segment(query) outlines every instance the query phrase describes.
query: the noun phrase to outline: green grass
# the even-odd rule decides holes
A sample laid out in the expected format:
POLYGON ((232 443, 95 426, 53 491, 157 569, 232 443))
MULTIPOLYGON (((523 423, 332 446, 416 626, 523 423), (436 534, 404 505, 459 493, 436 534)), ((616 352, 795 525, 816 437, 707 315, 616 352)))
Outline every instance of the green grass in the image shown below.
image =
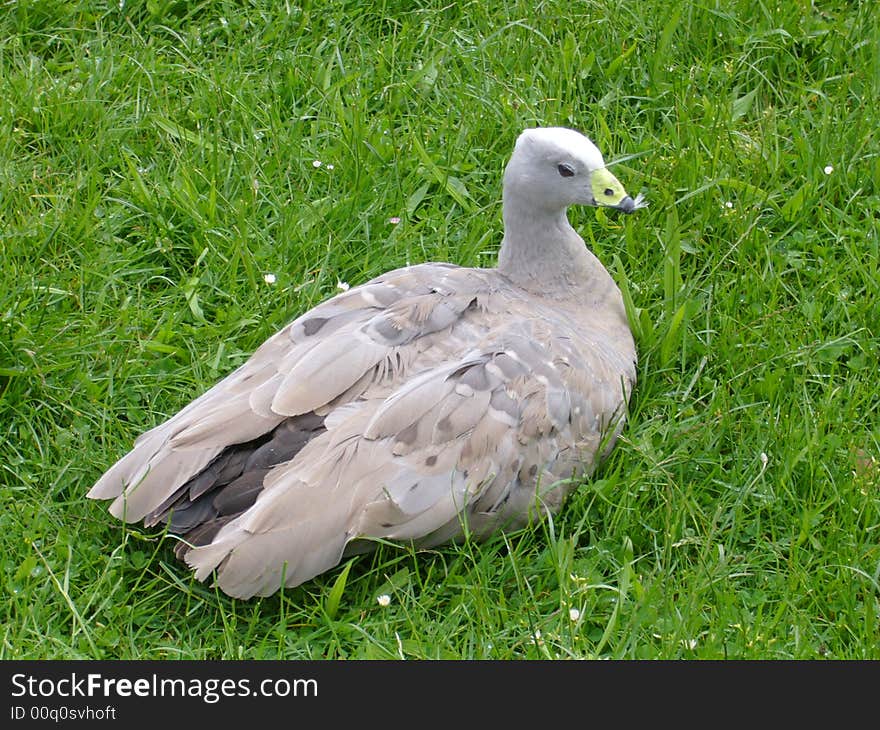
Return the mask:
POLYGON ((331 658, 348 657, 880 658, 880 319, 878 230, 880 226, 880 18, 870 2, 517 2, 179 2, 23 2, 7 5, 0 16, 0 540, 3 588, 1 658, 331 658), (140 432, 160 422, 241 362, 272 332, 346 283, 354 285, 410 261, 492 265, 500 240, 500 174, 518 131, 534 124, 578 126, 593 137, 631 193, 646 191, 652 206, 626 219, 573 209, 572 221, 630 294, 640 353, 639 382, 625 435, 601 471, 578 491, 555 521, 479 544, 419 553, 390 545, 279 596, 242 603, 194 581, 156 532, 122 527, 84 493, 140 432))

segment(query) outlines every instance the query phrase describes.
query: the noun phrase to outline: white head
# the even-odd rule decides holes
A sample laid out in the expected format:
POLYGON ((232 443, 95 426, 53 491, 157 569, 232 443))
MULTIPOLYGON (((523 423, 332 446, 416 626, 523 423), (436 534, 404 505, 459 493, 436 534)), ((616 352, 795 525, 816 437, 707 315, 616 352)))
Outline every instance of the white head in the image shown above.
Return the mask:
POLYGON ((504 175, 504 198, 516 198, 520 205, 526 200, 530 207, 551 211, 562 210, 573 204, 609 207, 629 213, 643 206, 642 197, 633 200, 613 174, 607 170, 601 153, 591 140, 574 130, 557 127, 527 129, 519 135, 504 175))

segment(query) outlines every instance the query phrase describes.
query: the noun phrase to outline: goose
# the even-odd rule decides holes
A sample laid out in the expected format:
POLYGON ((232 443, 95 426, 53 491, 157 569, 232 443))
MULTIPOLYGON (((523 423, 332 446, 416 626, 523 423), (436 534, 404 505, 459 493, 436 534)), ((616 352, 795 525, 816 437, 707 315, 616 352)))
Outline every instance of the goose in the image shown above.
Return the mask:
POLYGON ((301 584, 386 539, 428 548, 466 538, 484 539, 495 531, 517 529, 555 512, 613 446, 624 425, 627 404, 636 382, 637 353, 617 284, 567 220, 570 205, 601 206, 629 213, 645 205, 641 195, 633 199, 607 167, 597 146, 583 134, 565 127, 528 128, 519 135, 503 174, 502 211, 504 230, 496 268, 467 268, 448 263, 423 263, 393 270, 316 305, 265 341, 245 363, 162 424, 136 438, 133 448, 105 472, 87 494, 92 499, 111 500, 110 514, 127 522, 162 526, 178 539, 175 552, 202 582, 212 576, 224 593, 243 600, 301 584))

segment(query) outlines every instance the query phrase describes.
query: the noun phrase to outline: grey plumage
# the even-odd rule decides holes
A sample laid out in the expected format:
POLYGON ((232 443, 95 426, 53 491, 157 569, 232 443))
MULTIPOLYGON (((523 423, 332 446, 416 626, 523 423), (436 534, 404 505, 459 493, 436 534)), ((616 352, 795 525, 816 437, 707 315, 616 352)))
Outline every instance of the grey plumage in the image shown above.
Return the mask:
POLYGON ((504 236, 497 269, 469 269, 447 264, 423 264, 393 271, 320 304, 267 340, 245 364, 161 425, 137 438, 136 445, 100 478, 87 496, 112 500, 111 513, 130 522, 163 523, 183 538, 176 551, 202 580, 215 573, 221 589, 234 596, 268 595, 284 585, 294 586, 338 564, 344 555, 368 548, 370 538, 409 540, 428 547, 461 537, 465 529, 478 538, 557 510, 582 474, 592 470, 601 448, 612 445, 623 424, 625 404, 635 383, 635 350, 619 292, 610 276, 567 222, 565 210, 571 204, 608 205, 628 212, 639 207, 608 172, 596 147, 580 134, 560 128, 524 131, 504 174, 504 236), (560 176, 562 162, 577 174, 560 176))

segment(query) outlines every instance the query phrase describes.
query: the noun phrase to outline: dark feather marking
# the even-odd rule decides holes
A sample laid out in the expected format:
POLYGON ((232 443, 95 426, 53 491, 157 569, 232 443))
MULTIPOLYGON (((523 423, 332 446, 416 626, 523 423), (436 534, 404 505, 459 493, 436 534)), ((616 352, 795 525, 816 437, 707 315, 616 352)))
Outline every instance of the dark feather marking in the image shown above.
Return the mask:
MULTIPOLYGON (((185 541, 196 545, 209 543, 223 525, 249 508, 262 490, 264 477, 273 466, 292 460, 309 441, 324 430, 323 418, 314 414, 306 414, 285 420, 272 431, 249 442, 230 445, 200 472, 183 485, 144 520, 149 527, 159 523, 168 523, 170 532, 184 536, 185 541)), ((190 548, 182 542, 175 550, 177 556, 182 557, 190 548)))
POLYGON ((241 474, 248 456, 252 448, 246 445, 244 448, 229 448, 229 457, 223 467, 217 474, 217 484, 227 483, 234 479, 241 474))
POLYGON ((214 498, 213 505, 219 515, 224 516, 242 512, 253 504, 263 487, 263 479, 270 469, 260 469, 246 472, 220 490, 214 498))
POLYGON ((328 320, 326 317, 313 317, 303 322, 303 330, 306 336, 311 336, 315 334, 325 325, 328 320))
POLYGON ((188 531, 200 524, 217 516, 217 512, 211 502, 203 500, 198 500, 194 502, 183 502, 172 509, 170 516, 169 531, 175 534, 180 534, 188 531))
POLYGON ((375 330, 386 342, 386 344, 397 346, 402 345, 412 340, 414 334, 412 329, 405 329, 397 325, 393 320, 386 316, 375 319, 372 324, 375 330))
POLYGON ((239 515, 230 515, 225 517, 219 517, 205 522, 186 533, 183 537, 183 541, 179 542, 175 547, 175 555, 178 559, 183 560, 187 552, 193 547, 209 544, 224 525, 239 515))
POLYGON ((508 395, 504 390, 498 389, 493 392, 490 399, 491 406, 497 410, 502 411, 515 418, 519 416, 519 408, 517 402, 508 395))

